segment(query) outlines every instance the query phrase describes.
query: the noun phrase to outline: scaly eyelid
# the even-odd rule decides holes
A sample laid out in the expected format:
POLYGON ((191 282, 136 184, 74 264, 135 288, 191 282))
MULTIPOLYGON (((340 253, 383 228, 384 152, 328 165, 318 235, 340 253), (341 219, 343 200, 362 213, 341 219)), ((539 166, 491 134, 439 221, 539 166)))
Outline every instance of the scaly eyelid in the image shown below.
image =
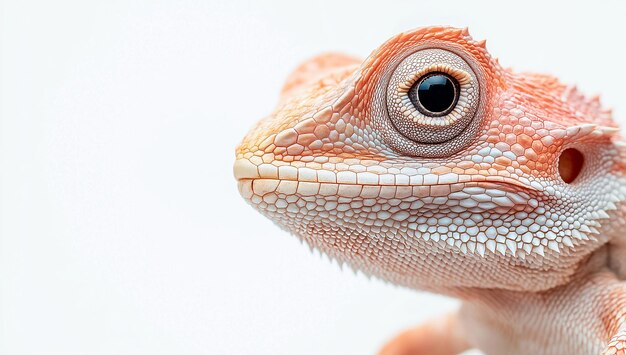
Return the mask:
POLYGON ((471 81, 471 75, 466 71, 461 69, 455 68, 447 64, 443 63, 436 64, 432 64, 412 73, 408 76, 406 81, 403 82, 398 85, 399 92, 408 93, 413 85, 422 77, 427 74, 434 72, 440 72, 449 75, 453 77, 458 81, 460 85, 468 85, 471 81))

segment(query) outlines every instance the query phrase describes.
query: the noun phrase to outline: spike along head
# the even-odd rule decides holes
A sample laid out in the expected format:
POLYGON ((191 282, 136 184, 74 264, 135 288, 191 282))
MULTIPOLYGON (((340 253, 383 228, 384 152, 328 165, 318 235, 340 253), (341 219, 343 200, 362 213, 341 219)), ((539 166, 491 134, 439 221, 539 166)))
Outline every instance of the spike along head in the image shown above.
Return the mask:
POLYGON ((626 199, 622 145, 617 142, 616 127, 609 112, 550 75, 520 74, 504 69, 489 55, 483 42, 474 42, 465 28, 429 27, 402 33, 388 40, 364 61, 342 55, 329 54, 313 58, 292 74, 277 109, 253 128, 238 147, 234 171, 243 197, 268 218, 323 252, 362 271, 402 285, 439 291, 456 287, 483 287, 532 290, 548 289, 564 281, 583 258, 608 240, 618 226, 611 218, 622 221, 621 203, 626 199))

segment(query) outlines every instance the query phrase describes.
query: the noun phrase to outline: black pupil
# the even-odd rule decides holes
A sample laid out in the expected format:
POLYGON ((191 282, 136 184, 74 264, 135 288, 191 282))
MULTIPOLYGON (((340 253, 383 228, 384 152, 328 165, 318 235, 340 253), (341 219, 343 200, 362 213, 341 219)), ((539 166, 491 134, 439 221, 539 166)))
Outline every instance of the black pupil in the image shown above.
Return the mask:
POLYGON ((436 73, 437 74, 432 74, 421 80, 417 89, 417 95, 420 103, 423 108, 433 113, 443 113, 449 110, 456 102, 457 98, 456 81, 454 83, 452 78, 444 74, 436 73))

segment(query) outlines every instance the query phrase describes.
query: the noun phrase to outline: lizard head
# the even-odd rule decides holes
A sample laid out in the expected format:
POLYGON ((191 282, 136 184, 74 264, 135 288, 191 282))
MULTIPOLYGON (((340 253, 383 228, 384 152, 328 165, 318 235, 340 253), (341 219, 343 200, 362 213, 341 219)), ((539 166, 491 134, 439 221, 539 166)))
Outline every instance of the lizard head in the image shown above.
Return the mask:
POLYGON ((321 55, 303 64, 287 80, 277 110, 254 126, 237 149, 234 169, 241 195, 268 218, 324 253, 366 273, 409 287, 439 290, 457 287, 476 287, 541 290, 563 283, 581 261, 610 238, 618 226, 610 220, 626 197, 622 148, 616 138, 617 127, 610 112, 601 108, 597 98, 589 99, 550 76, 515 72, 501 67, 488 53, 483 42, 473 40, 466 30, 443 27, 430 27, 399 34, 382 45, 363 62, 349 56, 333 54, 321 55))

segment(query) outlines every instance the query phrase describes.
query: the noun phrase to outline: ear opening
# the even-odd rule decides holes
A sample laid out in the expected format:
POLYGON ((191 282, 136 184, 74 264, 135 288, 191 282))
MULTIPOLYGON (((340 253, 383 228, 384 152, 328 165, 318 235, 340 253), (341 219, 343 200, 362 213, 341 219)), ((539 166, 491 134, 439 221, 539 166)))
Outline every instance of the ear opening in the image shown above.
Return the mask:
POLYGON ((558 168, 559 174, 561 178, 565 183, 569 184, 573 183, 580 174, 584 166, 584 155, 578 149, 572 148, 568 148, 563 151, 560 156, 558 160, 558 168))

